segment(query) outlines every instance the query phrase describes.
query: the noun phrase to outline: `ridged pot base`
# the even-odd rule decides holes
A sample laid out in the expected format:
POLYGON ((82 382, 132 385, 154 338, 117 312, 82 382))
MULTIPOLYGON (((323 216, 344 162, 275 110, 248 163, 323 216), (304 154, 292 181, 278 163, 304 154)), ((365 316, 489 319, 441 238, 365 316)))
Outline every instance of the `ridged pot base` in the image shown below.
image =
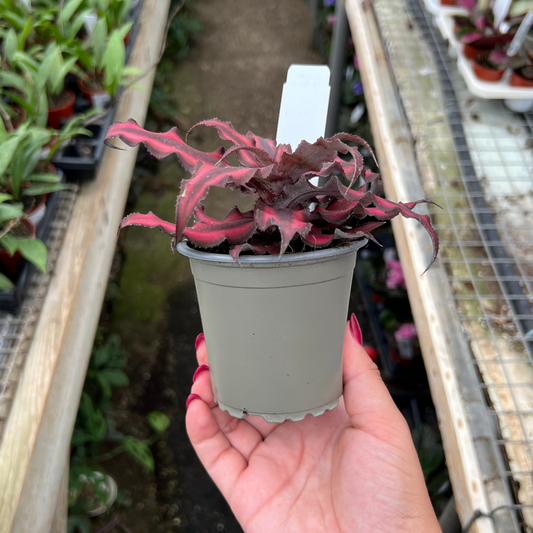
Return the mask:
POLYGON ((339 404, 340 397, 329 403, 313 409, 298 412, 277 414, 273 413, 263 413, 249 412, 241 409, 230 407, 215 399, 215 401, 221 410, 227 412, 232 416, 236 418, 242 419, 248 416, 261 416, 267 423, 281 423, 287 420, 295 422, 303 420, 306 415, 310 414, 315 417, 317 417, 336 408, 339 404))

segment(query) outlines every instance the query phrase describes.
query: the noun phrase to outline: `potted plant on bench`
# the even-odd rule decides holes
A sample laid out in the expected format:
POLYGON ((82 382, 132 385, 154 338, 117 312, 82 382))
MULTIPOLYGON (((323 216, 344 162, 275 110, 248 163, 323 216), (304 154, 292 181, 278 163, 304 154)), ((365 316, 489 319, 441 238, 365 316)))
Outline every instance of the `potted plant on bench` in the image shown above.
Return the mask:
POLYGON ((213 119, 195 125, 215 127, 220 137, 235 144, 231 149, 205 153, 194 149, 182 140, 176 127, 164 134, 145 131, 134 120, 110 126, 106 142, 117 136, 131 147, 144 143, 150 153, 159 158, 175 153, 183 166, 192 174, 191 180, 183 180, 177 201, 176 222, 165 222, 152 213, 127 215, 120 227, 139 225, 161 229, 172 237, 172 248, 189 257, 196 284, 216 400, 221 408, 235 416, 260 415, 268 421, 299 420, 309 413, 316 416, 336 406, 342 393, 342 343, 356 253, 372 236, 372 230, 399 214, 419 221, 430 234, 434 249, 433 262, 438 249, 437 237, 428 217, 414 212, 414 207, 424 200, 407 203, 396 203, 377 196, 379 176, 364 169, 363 158, 357 149, 345 143, 354 142, 372 151, 364 140, 354 135, 340 133, 312 144, 303 141, 293 152, 289 144, 278 144, 250 133, 241 136, 229 123, 213 119), (206 215, 201 203, 212 187, 227 187, 255 197, 254 209, 244 213, 234 207, 222 221, 206 215), (330 177, 323 187, 314 186, 309 180, 315 176, 330 177), (230 153, 237 157, 239 163, 236 167, 227 160, 230 153), (351 160, 345 162, 338 153, 350 155, 351 160), (189 219, 194 216, 196 222, 188 228, 189 219))

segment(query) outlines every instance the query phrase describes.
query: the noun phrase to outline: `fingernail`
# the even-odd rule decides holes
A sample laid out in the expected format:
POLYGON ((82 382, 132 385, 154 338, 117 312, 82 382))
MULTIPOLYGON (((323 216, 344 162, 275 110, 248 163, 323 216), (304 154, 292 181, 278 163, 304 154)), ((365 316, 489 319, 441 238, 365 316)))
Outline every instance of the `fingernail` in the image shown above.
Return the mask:
POLYGON ((195 341, 195 350, 198 350, 198 348, 201 342, 204 341, 205 338, 204 333, 200 333, 197 337, 195 341))
POLYGON ((195 372, 192 379, 193 383, 195 382, 198 376, 202 371, 209 370, 209 366, 204 364, 203 364, 199 366, 195 372))
POLYGON ((193 393, 191 393, 188 397, 186 401, 186 409, 188 409, 190 405, 191 402, 196 399, 200 399, 201 401, 201 397, 197 394, 193 393))
POLYGON ((362 345, 362 332, 356 317, 354 313, 353 312, 350 318, 350 331, 354 339, 361 345, 362 345))

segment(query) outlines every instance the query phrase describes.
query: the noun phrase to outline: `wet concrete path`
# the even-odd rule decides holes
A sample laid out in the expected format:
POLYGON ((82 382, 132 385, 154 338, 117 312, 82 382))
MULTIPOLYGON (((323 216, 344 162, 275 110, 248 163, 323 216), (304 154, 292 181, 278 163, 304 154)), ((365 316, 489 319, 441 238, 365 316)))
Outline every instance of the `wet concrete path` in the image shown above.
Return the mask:
MULTIPOLYGON (((111 473, 131 487, 133 505, 128 513, 128 528, 132 533, 150 531, 194 533, 227 531, 236 533, 242 531, 223 499, 197 459, 185 433, 185 401, 190 391, 191 379, 197 365, 194 352, 194 341, 201 328, 194 286, 187 260, 170 252, 170 242, 167 236, 155 231, 132 228, 121 236, 123 259, 120 280, 120 296, 114 304, 111 319, 112 329, 119 333, 128 352, 131 369, 131 387, 120 396, 121 406, 132 420, 156 409, 167 413, 173 421, 167 438, 155 445, 156 472, 150 482, 119 469, 111 473)), ((204 26, 196 38, 196 44, 178 65, 166 90, 175 97, 176 110, 184 122, 182 129, 201 120, 215 117, 231 121, 236 129, 244 134, 249 129, 262 136, 275 138, 282 87, 288 67, 294 63, 317 63, 318 57, 310 51, 311 17, 307 0, 197 0, 190 6, 204 26)), ((156 175, 148 178, 131 211, 152 211, 164 219, 172 220, 180 180, 187 176, 173 159, 157 165, 156 175)), ((224 190, 214 189, 206 204, 207 213, 223 217, 236 202, 224 190)), ((191 143, 204 150, 213 149, 220 145, 213 131, 205 129, 195 131, 191 143)))

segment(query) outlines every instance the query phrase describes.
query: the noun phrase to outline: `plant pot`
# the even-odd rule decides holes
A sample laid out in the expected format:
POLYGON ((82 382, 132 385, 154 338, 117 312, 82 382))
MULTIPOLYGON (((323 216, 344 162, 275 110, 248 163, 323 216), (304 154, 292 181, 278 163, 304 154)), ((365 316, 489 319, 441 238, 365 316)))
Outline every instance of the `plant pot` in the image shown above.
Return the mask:
POLYGON ((463 43, 463 53, 466 58, 470 60, 474 60, 476 56, 483 53, 487 53, 491 50, 489 49, 491 48, 477 47, 471 44, 465 43, 463 43))
POLYGON ((522 76, 519 70, 513 70, 511 74, 510 80, 510 84, 511 86, 520 87, 533 87, 533 79, 529 79, 522 76))
POLYGON ((85 84, 85 80, 79 78, 78 82, 78 86, 80 90, 86 99, 91 103, 92 107, 99 108, 103 108, 110 102, 111 98, 109 94, 105 89, 101 88, 93 89, 89 87, 85 84))
POLYGON ((487 65, 487 54, 478 54, 472 62, 473 71, 477 78, 483 81, 490 82, 495 82, 500 81, 503 76, 505 69, 498 69, 492 68, 487 65))
MULTIPOLYGON (((0 248, 0 262, 3 266, 3 269, 8 276, 14 279, 17 277, 20 268, 20 264, 23 259, 22 255, 17 251, 11 256, 7 250, 0 248)), ((36 234, 36 226, 31 220, 24 218, 19 222, 26 226, 29 238, 35 238, 36 234)))
POLYGON ((71 117, 74 113, 75 94, 69 89, 65 89, 62 94, 65 95, 65 100, 60 106, 50 106, 48 112, 48 119, 47 126, 55 129, 60 129, 62 121, 71 117))
POLYGON ((100 489, 107 494, 107 500, 104 502, 99 500, 94 494, 92 490, 88 490, 89 494, 78 493, 78 491, 71 489, 68 498, 76 502, 83 499, 83 512, 90 517, 96 517, 105 513, 113 504, 116 500, 118 493, 118 488, 116 483, 112 477, 101 472, 97 471, 93 471, 89 479, 84 473, 79 476, 80 481, 87 487, 98 483, 100 489))
POLYGON ((37 198, 36 204, 29 209, 26 213, 27 218, 37 227, 42 220, 46 212, 46 205, 47 195, 42 195, 37 198))
POLYGON ((253 415, 261 416, 268 422, 279 423, 285 420, 300 421, 308 414, 317 416, 336 407, 342 392, 342 351, 351 285, 357 250, 366 244, 364 240, 341 247, 311 252, 278 256, 240 256, 241 269, 229 256, 196 251, 183 242, 178 245, 178 251, 189 258, 195 281, 207 349, 215 399, 221 409, 238 418, 253 415))

